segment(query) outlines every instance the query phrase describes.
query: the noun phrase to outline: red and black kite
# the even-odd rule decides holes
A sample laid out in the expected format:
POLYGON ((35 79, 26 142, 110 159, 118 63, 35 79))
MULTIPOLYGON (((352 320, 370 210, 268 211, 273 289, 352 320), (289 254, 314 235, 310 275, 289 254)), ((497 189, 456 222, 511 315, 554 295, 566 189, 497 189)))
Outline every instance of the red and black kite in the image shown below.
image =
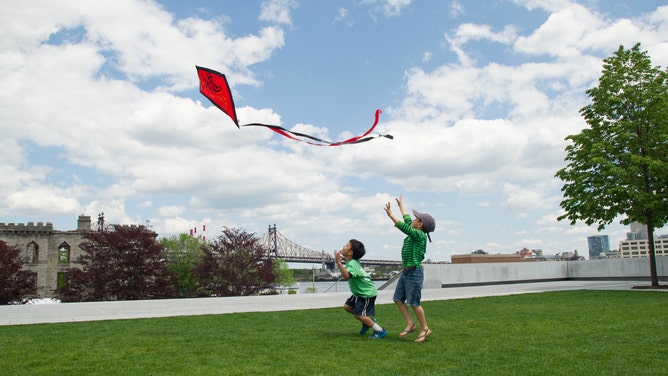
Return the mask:
POLYGON ((374 123, 364 134, 346 140, 335 142, 326 141, 316 137, 298 132, 291 131, 280 126, 259 123, 239 124, 236 113, 231 91, 227 82, 225 75, 211 69, 198 66, 196 66, 200 82, 200 92, 212 102, 217 107, 229 116, 238 127, 253 126, 260 126, 268 128, 277 133, 294 140, 305 142, 312 145, 321 146, 337 146, 365 142, 375 138, 382 137, 393 139, 392 135, 369 135, 374 129, 379 121, 380 109, 376 110, 374 123))

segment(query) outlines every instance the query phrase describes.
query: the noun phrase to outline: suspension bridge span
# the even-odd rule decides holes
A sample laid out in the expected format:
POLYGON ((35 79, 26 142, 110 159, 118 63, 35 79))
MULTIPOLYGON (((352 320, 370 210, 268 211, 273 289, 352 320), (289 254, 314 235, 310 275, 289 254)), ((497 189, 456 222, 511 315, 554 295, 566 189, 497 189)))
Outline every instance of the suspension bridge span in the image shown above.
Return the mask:
MULTIPOLYGON (((313 250, 295 243, 291 241, 277 231, 276 225, 269 227, 267 232, 261 238, 261 243, 265 249, 267 258, 279 258, 291 263, 319 263, 324 265, 329 269, 333 269, 335 264, 332 252, 319 251, 313 250)), ((388 260, 375 260, 363 258, 359 261, 363 265, 383 265, 400 266, 402 261, 388 260)))

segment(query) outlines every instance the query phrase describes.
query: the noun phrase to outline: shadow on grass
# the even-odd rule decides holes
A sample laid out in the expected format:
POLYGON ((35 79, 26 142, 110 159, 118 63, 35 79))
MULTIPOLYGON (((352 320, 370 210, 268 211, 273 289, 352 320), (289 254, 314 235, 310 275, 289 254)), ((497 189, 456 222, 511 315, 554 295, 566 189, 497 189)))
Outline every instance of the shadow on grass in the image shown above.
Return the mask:
POLYGON ((665 289, 668 290, 668 285, 650 286, 645 285, 641 286, 633 286, 632 289, 642 289, 657 290, 661 290, 665 289))

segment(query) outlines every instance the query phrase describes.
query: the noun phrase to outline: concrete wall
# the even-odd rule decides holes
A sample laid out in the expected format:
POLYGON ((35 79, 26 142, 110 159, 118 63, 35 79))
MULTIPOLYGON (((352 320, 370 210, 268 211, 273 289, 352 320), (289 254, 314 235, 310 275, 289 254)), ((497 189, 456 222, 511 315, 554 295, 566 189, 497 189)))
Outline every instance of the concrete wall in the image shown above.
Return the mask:
POLYGON ((509 262, 505 263, 449 264, 425 265, 425 277, 425 288, 446 287, 476 285, 494 283, 503 283, 533 281, 558 280, 567 278, 567 262, 509 262), (434 278, 434 274, 439 278, 434 278))
MULTIPOLYGON (((643 257, 643 258, 595 260, 584 262, 568 262, 568 275, 570 279, 609 279, 613 278, 622 279, 630 279, 649 280, 650 276, 650 271, 649 258, 643 257)), ((665 280, 668 276, 668 256, 656 256, 657 268, 657 275, 665 280)))
MULTIPOLYGON (((549 262, 526 262, 471 264, 424 264, 425 270, 425 277, 424 288, 458 287, 491 284, 499 284, 581 279, 609 279, 650 280, 649 258, 636 258, 634 259, 614 259, 579 261, 549 262)), ((658 256, 657 261, 657 273, 660 279, 664 280, 668 279, 668 256, 658 256)))

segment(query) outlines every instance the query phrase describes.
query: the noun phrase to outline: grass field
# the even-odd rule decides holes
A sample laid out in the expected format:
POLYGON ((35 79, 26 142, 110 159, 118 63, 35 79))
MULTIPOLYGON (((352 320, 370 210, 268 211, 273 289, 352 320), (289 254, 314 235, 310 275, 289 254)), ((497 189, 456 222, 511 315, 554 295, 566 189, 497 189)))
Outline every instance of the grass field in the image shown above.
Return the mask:
POLYGON ((391 333, 384 339, 372 340, 358 334, 359 323, 341 309, 327 309, 281 312, 236 314, 0 327, 0 370, 7 375, 391 375, 663 375, 668 374, 668 293, 659 291, 569 291, 508 296, 426 302, 424 306, 433 334, 424 344, 413 343, 417 332, 407 339, 397 337, 404 326, 395 305, 377 305, 377 319, 391 333))

